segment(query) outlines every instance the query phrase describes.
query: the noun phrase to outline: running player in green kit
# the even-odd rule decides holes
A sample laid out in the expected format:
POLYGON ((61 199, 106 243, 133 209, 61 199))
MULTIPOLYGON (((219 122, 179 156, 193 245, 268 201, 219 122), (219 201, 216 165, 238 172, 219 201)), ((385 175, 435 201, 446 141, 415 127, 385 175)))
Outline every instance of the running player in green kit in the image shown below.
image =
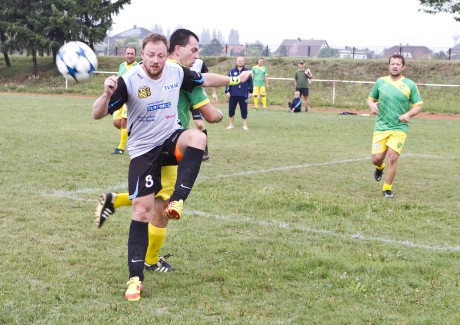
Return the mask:
POLYGON ((402 74, 405 68, 405 60, 403 56, 396 54, 389 57, 389 67, 390 75, 378 79, 371 90, 367 103, 373 114, 377 114, 372 141, 372 162, 376 167, 374 175, 376 181, 380 181, 382 177, 384 168, 386 169, 385 182, 383 185, 383 195, 390 199, 394 198, 392 187, 397 170, 398 160, 404 145, 407 136, 409 120, 416 115, 421 112, 423 101, 416 85, 412 80, 405 78, 402 74))

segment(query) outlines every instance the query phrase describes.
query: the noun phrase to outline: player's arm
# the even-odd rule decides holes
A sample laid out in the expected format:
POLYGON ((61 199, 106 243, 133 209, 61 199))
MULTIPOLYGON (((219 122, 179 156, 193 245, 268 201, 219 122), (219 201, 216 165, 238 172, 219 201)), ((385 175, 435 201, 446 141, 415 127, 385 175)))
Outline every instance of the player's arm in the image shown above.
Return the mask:
POLYGON ((221 111, 213 106, 210 102, 199 108, 200 112, 205 120, 209 123, 218 123, 223 119, 223 115, 221 111))
POLYGON ((370 96, 367 100, 367 103, 373 114, 378 114, 379 109, 378 106, 379 102, 375 99, 371 97, 370 96))
POLYGON ((121 108, 127 100, 127 95, 126 86, 123 79, 112 75, 105 79, 104 84, 104 92, 100 97, 96 99, 93 105, 92 115, 94 119, 100 119, 104 117, 109 113, 111 114, 115 111, 121 108))
POLYGON ((206 73, 202 75, 204 77, 204 81, 202 85, 204 87, 212 87, 231 86, 239 84, 247 81, 249 77, 253 76, 251 71, 243 71, 242 73, 237 76, 239 77, 232 77, 220 75, 213 73, 206 73))
POLYGON ((419 105, 414 105, 408 112, 404 114, 399 117, 399 120, 404 123, 408 123, 410 119, 418 114, 422 111, 422 106, 421 104, 419 105))

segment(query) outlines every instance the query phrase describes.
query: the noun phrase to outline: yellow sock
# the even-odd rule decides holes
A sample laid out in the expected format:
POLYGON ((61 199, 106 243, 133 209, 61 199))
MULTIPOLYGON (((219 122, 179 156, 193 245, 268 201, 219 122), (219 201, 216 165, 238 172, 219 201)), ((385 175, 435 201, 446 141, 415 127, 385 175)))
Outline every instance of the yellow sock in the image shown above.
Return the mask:
POLYGON ((263 108, 266 108, 267 101, 265 96, 261 98, 263 99, 262 100, 263 108))
POLYGON ((126 128, 121 128, 120 131, 120 142, 118 146, 119 149, 125 150, 126 145, 128 137, 128 133, 126 128))
POLYGON ((114 203, 113 201, 114 208, 117 208, 123 206, 131 206, 132 204, 131 200, 129 198, 129 193, 125 192, 127 193, 117 193, 115 196, 114 203))
POLYGON ((390 184, 384 183, 383 187, 383 191, 390 190, 392 190, 392 184, 390 184))
POLYGON ((258 108, 258 98, 256 95, 254 98, 254 107, 257 108, 258 108))
POLYGON ((167 228, 158 228, 154 226, 149 223, 148 228, 148 246, 145 259, 145 262, 150 265, 153 265, 157 263, 159 259, 159 253, 163 245, 166 235, 167 228))
POLYGON ((383 164, 381 166, 377 166, 375 167, 379 170, 383 170, 385 167, 385 163, 381 163, 383 164))

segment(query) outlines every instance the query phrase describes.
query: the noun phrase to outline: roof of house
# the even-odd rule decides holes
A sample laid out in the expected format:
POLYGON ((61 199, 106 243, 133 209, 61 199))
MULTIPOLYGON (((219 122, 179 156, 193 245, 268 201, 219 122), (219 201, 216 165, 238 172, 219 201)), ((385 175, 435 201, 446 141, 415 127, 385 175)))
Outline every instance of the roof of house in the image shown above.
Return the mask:
POLYGON ((300 39, 285 39, 274 53, 275 56, 279 54, 283 51, 283 47, 287 52, 287 57, 316 57, 321 49, 324 47, 329 47, 328 43, 324 40, 316 40, 312 39, 308 40, 304 40, 300 39))
POLYGON ((153 32, 149 30, 141 27, 137 27, 136 25, 132 28, 115 35, 111 36, 112 39, 124 39, 128 37, 136 37, 140 39, 142 39, 153 32))
POLYGON ((410 53, 413 59, 414 58, 425 58, 430 56, 433 55, 433 51, 428 48, 429 47, 423 46, 422 46, 400 45, 395 45, 385 50, 384 53, 386 56, 390 56, 393 54, 402 52, 403 53, 410 53))

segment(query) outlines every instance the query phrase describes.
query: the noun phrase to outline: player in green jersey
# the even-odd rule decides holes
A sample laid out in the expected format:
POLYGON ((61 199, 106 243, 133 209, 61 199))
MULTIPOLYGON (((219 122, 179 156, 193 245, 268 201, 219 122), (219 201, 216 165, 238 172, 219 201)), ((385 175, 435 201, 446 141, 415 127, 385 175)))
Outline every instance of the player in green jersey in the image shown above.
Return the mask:
POLYGON ((263 108, 265 111, 267 107, 266 90, 269 87, 267 78, 268 74, 267 67, 263 65, 264 61, 263 58, 259 58, 257 65, 253 66, 251 70, 253 75, 253 94, 252 94, 254 102, 254 110, 258 109, 259 99, 262 103, 263 108))
POLYGON ((374 174, 375 180, 380 181, 382 177, 384 168, 386 169, 385 180, 383 187, 383 195, 387 198, 393 198, 392 186, 397 170, 398 160, 404 145, 407 136, 409 120, 416 115, 421 112, 423 102, 415 82, 401 75, 405 68, 405 60, 403 56, 396 54, 389 57, 389 69, 390 75, 378 79, 371 90, 367 103, 373 114, 377 114, 374 129, 372 143, 372 162, 376 167, 374 174))
MULTIPOLYGON (((123 154, 125 149, 128 137, 128 133, 126 128, 127 124, 127 108, 126 103, 120 110, 116 111, 113 115, 113 122, 114 126, 120 129, 120 141, 118 146, 113 152, 113 154, 123 154)), ((125 57, 126 61, 120 64, 118 73, 117 77, 121 76, 130 69, 138 64, 136 60, 136 49, 132 47, 127 47, 125 50, 125 57)))

